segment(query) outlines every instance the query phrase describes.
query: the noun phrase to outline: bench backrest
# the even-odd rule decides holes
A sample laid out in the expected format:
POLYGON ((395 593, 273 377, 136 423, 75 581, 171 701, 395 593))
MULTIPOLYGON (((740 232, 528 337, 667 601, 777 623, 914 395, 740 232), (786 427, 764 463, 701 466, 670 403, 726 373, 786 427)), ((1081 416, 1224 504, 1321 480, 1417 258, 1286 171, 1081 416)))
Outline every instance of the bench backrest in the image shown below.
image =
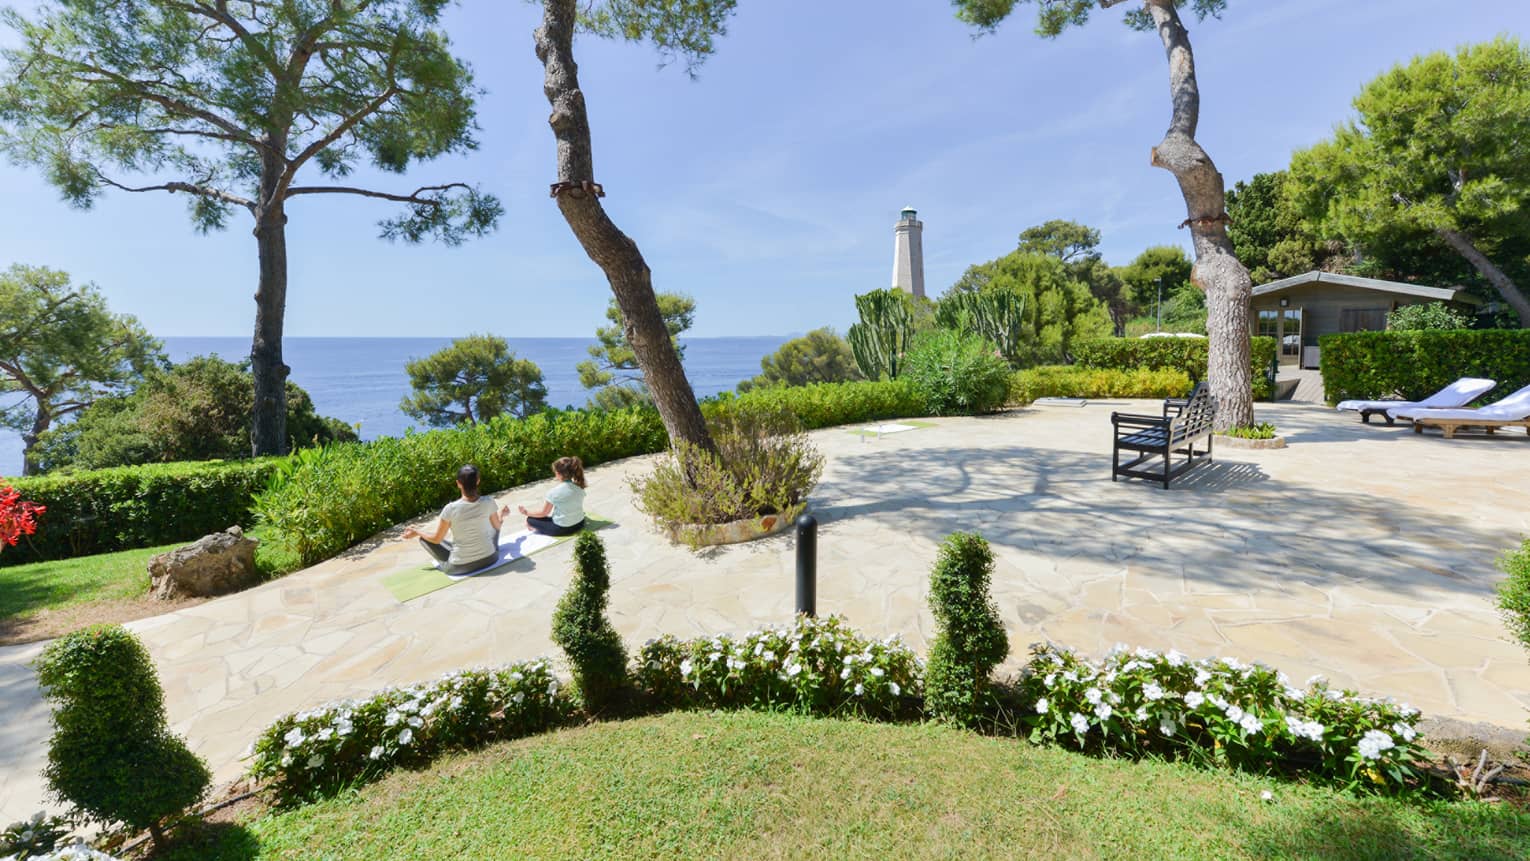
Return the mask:
POLYGON ((1216 400, 1204 386, 1198 385, 1180 413, 1171 420, 1171 436, 1177 439, 1183 439, 1209 432, 1214 424, 1216 409, 1216 400))

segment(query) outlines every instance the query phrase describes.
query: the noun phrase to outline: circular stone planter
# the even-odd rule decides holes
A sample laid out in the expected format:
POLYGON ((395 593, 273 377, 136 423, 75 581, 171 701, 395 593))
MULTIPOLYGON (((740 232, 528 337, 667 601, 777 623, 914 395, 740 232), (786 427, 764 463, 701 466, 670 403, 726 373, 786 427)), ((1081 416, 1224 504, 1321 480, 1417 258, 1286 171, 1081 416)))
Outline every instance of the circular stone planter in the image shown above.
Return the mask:
POLYGON ((1286 448, 1286 441, 1284 437, 1278 436, 1268 439, 1249 439, 1219 434, 1215 434, 1215 445, 1235 449, 1281 449, 1286 448))
POLYGON ((673 542, 689 544, 693 547, 714 546, 740 543, 777 534, 788 529, 805 510, 806 505, 800 505, 783 512, 720 524, 686 525, 668 528, 667 533, 673 542))

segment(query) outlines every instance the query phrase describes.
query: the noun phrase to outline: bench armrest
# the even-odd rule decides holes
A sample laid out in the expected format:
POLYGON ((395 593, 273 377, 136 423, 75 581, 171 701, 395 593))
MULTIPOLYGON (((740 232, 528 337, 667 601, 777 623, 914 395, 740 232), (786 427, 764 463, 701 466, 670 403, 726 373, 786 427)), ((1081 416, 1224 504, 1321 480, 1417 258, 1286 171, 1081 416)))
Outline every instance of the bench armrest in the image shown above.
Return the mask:
POLYGON ((1166 427, 1168 423, 1162 417, 1147 415, 1112 412, 1112 423, 1117 426, 1124 425, 1135 427, 1154 428, 1166 427))

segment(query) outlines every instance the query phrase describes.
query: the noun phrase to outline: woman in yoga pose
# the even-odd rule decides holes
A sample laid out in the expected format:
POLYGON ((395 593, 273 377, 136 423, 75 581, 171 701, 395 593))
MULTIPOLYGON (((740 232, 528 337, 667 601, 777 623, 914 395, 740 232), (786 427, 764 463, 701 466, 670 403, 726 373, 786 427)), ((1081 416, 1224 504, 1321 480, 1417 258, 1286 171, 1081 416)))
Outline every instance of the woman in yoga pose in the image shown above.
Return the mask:
POLYGON ((582 461, 576 456, 565 456, 554 462, 551 469, 559 483, 547 494, 544 504, 534 511, 518 505, 518 511, 526 517, 527 527, 543 535, 562 536, 576 533, 583 529, 585 522, 584 502, 586 485, 582 461))
POLYGON ((441 563, 441 570, 448 574, 471 572, 490 565, 498 559, 497 539, 502 520, 508 509, 501 510, 496 507, 494 499, 479 496, 479 472, 474 465, 465 465, 458 472, 456 480, 462 497, 446 505, 433 532, 429 535, 412 527, 404 529, 403 538, 418 538, 428 553, 441 563), (446 540, 449 531, 451 538, 446 540))

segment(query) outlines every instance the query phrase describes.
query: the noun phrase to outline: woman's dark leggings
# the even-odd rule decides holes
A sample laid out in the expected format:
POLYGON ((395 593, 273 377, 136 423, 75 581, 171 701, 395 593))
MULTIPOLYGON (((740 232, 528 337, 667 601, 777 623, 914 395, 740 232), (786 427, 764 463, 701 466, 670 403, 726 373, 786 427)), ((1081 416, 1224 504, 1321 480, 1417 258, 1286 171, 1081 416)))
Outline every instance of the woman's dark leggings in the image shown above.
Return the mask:
POLYGON ((438 543, 432 543, 421 538, 420 543, 432 557, 442 563, 440 570, 444 573, 450 575, 471 572, 485 567, 498 560, 498 551, 493 555, 480 560, 457 565, 452 564, 449 560, 452 547, 451 541, 447 540, 438 543))
POLYGON ((549 517, 528 517, 526 521, 528 527, 534 531, 543 535, 554 536, 566 536, 580 532, 585 526, 584 520, 570 526, 559 526, 549 517))

